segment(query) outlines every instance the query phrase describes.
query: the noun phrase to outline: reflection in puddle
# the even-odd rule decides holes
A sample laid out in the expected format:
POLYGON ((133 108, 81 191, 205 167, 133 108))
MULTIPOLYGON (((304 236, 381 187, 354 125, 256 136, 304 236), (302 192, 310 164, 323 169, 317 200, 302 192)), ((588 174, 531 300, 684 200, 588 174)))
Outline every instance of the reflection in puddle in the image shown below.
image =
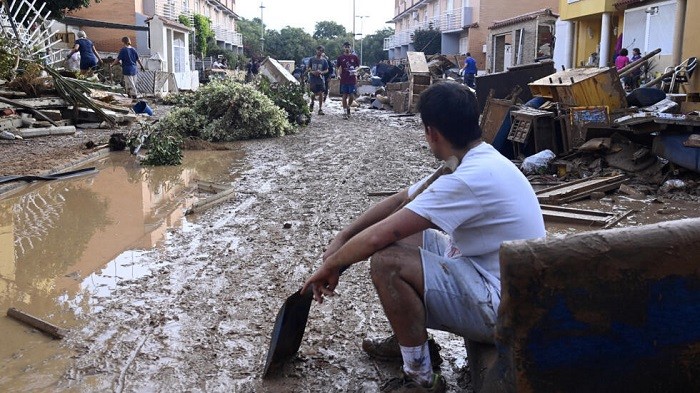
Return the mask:
MULTIPOLYGON (((147 275, 151 270, 165 264, 149 257, 151 250, 164 238, 167 228, 180 225, 197 226, 184 219, 184 209, 195 200, 192 190, 194 180, 203 180, 225 184, 231 184, 232 174, 240 168, 242 155, 235 151, 187 151, 180 167, 140 167, 128 153, 116 153, 85 166, 96 166, 99 172, 93 175, 32 185, 22 192, 0 201, 0 311, 14 307, 62 327, 76 327, 76 315, 93 313, 101 310, 100 301, 130 281, 147 275)), ((50 371, 34 369, 48 358, 68 359, 57 343, 8 318, 0 319, 0 390, 30 390, 52 386, 63 369, 53 359, 50 371)))

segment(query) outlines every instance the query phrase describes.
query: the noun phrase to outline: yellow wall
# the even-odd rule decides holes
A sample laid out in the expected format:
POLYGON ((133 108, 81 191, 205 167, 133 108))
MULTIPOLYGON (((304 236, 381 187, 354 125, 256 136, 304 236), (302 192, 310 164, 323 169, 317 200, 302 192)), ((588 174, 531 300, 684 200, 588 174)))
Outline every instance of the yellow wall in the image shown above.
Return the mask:
POLYGON ((614 12, 615 10, 614 4, 616 0, 582 0, 569 4, 567 0, 560 0, 559 7, 559 12, 562 20, 569 20, 591 15, 599 14, 605 12, 614 12))
MULTIPOLYGON (((682 62, 691 56, 700 57, 700 40, 697 39, 698 29, 698 21, 700 17, 700 1, 694 0, 688 0, 687 3, 682 50, 682 62)), ((690 91, 695 92, 700 92, 700 70, 697 67, 692 77, 692 87, 690 91)))
POLYGON ((597 46, 600 42, 601 22, 600 17, 593 17, 579 20, 577 24, 578 28, 575 45, 576 50, 575 57, 575 66, 582 66, 581 61, 585 64, 592 53, 597 51, 597 46), (592 34, 592 38, 589 34, 589 30, 592 34))

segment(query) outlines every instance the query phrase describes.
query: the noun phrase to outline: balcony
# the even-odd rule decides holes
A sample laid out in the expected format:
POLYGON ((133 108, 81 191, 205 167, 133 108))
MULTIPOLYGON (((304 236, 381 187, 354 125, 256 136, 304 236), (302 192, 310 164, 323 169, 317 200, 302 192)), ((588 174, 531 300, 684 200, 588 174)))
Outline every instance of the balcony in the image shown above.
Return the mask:
POLYGON ((225 44, 229 44, 235 47, 242 47, 243 45, 242 34, 230 30, 222 27, 212 27, 215 34, 215 39, 218 41, 224 42, 225 44))
POLYGON ((159 15, 174 21, 178 21, 180 15, 186 15, 191 21, 193 16, 192 12, 188 9, 183 8, 181 1, 174 2, 164 1, 155 1, 155 13, 159 15))
POLYGON ((419 23, 401 32, 398 32, 392 36, 385 38, 383 50, 388 50, 410 44, 412 41, 411 37, 416 30, 423 29, 428 29, 432 24, 433 28, 437 28, 442 32, 458 32, 474 23, 473 16, 473 7, 464 7, 462 8, 453 10, 442 14, 437 18, 419 23))

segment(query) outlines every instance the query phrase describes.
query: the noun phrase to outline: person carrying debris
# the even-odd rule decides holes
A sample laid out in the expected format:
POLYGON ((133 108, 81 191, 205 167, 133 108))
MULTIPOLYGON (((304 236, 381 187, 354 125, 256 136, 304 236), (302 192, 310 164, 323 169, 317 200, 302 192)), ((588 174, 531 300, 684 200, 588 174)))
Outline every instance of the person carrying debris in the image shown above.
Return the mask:
POLYGON ((76 52, 80 52, 80 72, 84 75, 92 72, 96 68, 99 63, 102 63, 99 53, 95 49, 93 42, 88 39, 84 31, 80 30, 77 34, 78 39, 75 42, 75 44, 68 55, 68 59, 76 52))
POLYGON ((315 300, 321 303, 325 296, 334 296, 342 269, 370 257, 370 275, 394 334, 382 340, 365 339, 362 346, 369 355, 380 360, 403 360, 403 375, 384 383, 380 391, 444 392, 447 386, 444 378, 433 370, 433 363, 440 364, 439 348, 428 336, 426 328, 448 331, 473 341, 493 343, 500 293, 499 247, 503 241, 545 237, 544 222, 538 201, 531 186, 519 169, 490 145, 482 141, 477 100, 474 94, 463 84, 446 81, 432 85, 420 95, 417 107, 422 120, 428 145, 437 159, 445 160, 454 155, 461 161, 454 173, 442 175, 401 209, 402 203, 415 194, 426 178, 373 206, 337 234, 324 253, 322 265, 303 283, 302 293, 311 288, 315 300))
POLYGON ((322 105, 324 100, 325 86, 325 76, 328 72, 329 68, 329 64, 324 55, 325 48, 320 44, 316 49, 316 55, 309 60, 309 87, 312 93, 311 96, 311 101, 309 107, 311 112, 313 112, 315 99, 318 98, 319 104, 318 115, 324 115, 322 105))
POLYGON ((137 71, 136 64, 140 66, 141 71, 145 70, 137 52, 131 45, 130 37, 122 37, 122 42, 124 46, 120 51, 116 60, 115 64, 121 64, 124 81, 125 89, 129 97, 134 98, 138 98, 137 79, 137 71))
POLYGON ((344 111, 344 119, 350 119, 350 107, 354 99, 354 95, 356 91, 356 85, 357 81, 356 76, 356 70, 360 65, 359 59, 355 54, 351 53, 351 44, 348 42, 344 42, 343 47, 343 54, 337 58, 336 65, 338 69, 336 73, 340 75, 340 93, 342 96, 342 103, 344 111))

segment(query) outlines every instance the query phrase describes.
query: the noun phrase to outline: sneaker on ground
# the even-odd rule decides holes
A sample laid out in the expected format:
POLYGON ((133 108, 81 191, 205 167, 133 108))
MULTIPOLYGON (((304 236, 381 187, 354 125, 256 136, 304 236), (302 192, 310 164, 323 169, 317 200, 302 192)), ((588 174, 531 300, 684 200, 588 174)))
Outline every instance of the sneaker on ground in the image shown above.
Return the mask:
MULTIPOLYGON (((402 363, 402 357, 399 344, 394 334, 390 336, 385 338, 371 339, 365 338, 362 343, 362 349, 371 357, 382 361, 402 363)), ((442 363, 442 359, 439 353, 441 348, 431 336, 428 340, 429 351, 433 368, 439 367, 442 363)))
POLYGON ((430 384, 426 385, 418 383, 404 373, 401 377, 394 378, 384 383, 380 388, 380 392, 409 393, 420 393, 424 392, 429 393, 442 393, 446 391, 446 380, 439 374, 434 373, 430 384))
POLYGON ((320 108, 318 111, 318 115, 325 115, 325 114, 320 108))

